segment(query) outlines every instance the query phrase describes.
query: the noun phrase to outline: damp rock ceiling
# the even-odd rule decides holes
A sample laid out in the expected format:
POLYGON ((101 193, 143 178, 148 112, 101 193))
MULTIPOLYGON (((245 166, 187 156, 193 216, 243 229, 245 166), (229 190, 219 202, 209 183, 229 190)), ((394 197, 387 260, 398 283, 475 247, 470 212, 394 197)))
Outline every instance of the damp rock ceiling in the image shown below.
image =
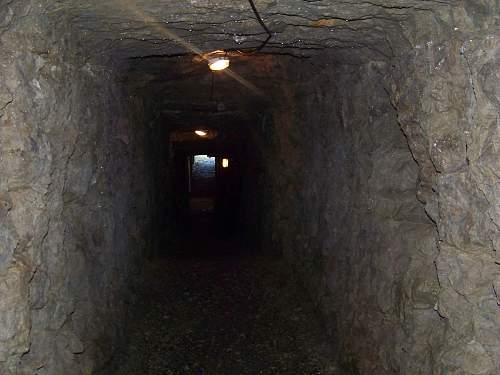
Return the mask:
MULTIPOLYGON (((247 0, 157 0, 94 0, 86 1, 65 0, 45 2, 45 9, 49 21, 59 25, 70 24, 90 53, 97 55, 105 53, 116 59, 135 57, 193 53, 198 54, 217 49, 238 49, 255 48, 266 38, 266 34, 257 21, 247 0)), ((498 17, 491 17, 497 6, 494 0, 474 1, 435 0, 405 1, 353 1, 299 0, 282 1, 256 0, 255 4, 265 22, 273 33, 273 37, 266 47, 264 52, 308 56, 327 49, 363 51, 382 56, 390 56, 403 45, 410 45, 415 34, 425 34, 428 28, 416 18, 446 25, 450 32, 463 33, 468 30, 487 29, 498 25, 498 17)))

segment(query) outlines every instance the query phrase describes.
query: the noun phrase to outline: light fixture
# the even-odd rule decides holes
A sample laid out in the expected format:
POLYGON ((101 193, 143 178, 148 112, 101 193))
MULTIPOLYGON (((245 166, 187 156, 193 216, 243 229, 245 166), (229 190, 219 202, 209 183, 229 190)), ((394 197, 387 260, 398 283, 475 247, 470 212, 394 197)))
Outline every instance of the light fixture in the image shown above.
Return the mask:
POLYGON ((216 50, 211 52, 196 54, 193 58, 193 62, 199 63, 202 62, 208 62, 209 68, 213 71, 223 70, 229 67, 229 57, 235 57, 255 54, 263 50, 274 34, 266 25, 257 8, 253 0, 248 0, 248 1, 257 21, 267 35, 266 39, 257 47, 241 49, 216 50))
POLYGON ((209 67, 212 71, 218 71, 223 70, 229 67, 229 60, 228 58, 224 56, 225 57, 216 57, 208 59, 208 63, 209 67))
POLYGON ((222 167, 224 168, 228 168, 229 166, 229 159, 225 158, 223 158, 222 161, 222 167))
POLYGON ((207 136, 208 132, 205 130, 195 130, 194 133, 199 136, 202 137, 203 137, 207 136))

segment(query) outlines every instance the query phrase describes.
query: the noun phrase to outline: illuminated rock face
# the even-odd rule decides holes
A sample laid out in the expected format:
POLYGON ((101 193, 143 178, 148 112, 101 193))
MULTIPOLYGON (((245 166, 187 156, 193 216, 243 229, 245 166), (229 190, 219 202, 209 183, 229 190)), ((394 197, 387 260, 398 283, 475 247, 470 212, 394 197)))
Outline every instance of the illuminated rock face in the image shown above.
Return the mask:
POLYGON ((270 152, 276 152, 267 173, 276 174, 270 196, 269 240, 293 262, 323 309, 333 336, 337 338, 342 361, 347 368, 357 368, 363 374, 403 373, 408 374, 453 372, 468 374, 478 373, 493 374, 497 371, 498 332, 500 325, 497 296, 493 285, 498 277, 493 238, 497 234, 491 197, 495 152, 488 140, 479 136, 481 127, 491 134, 496 132, 497 122, 491 112, 495 106, 476 82, 483 80, 480 73, 473 73, 475 97, 465 59, 457 51, 457 57, 447 56, 444 69, 458 71, 452 75, 442 70, 427 81, 417 70, 425 67, 407 68, 402 80, 385 64, 371 63, 355 67, 322 67, 312 73, 315 78, 308 81, 299 69, 293 69, 289 80, 302 83, 293 88, 293 113, 287 105, 275 113, 275 132, 270 152), (435 90, 435 85, 444 86, 443 80, 448 82, 447 93, 435 90), (441 105, 447 111, 437 112, 432 109, 441 105), (487 173, 483 163, 490 165, 487 173))
POLYGON ((19 3, 6 7, 15 13, 4 13, 2 20, 8 28, 2 31, 0 141, 0 329, 0 374, 80 374, 89 373, 108 358, 113 347, 122 335, 117 328, 125 315, 129 286, 136 276, 147 248, 150 222, 147 183, 150 174, 145 153, 146 134, 145 127, 135 125, 144 121, 141 100, 132 98, 119 88, 115 74, 109 69, 90 64, 75 54, 78 50, 70 33, 59 40, 61 51, 52 49, 54 40, 41 17, 37 21, 35 4, 26 20, 21 18, 27 11, 19 3))
POLYGON ((221 74, 215 77, 215 101, 210 98, 210 76, 206 64, 193 63, 193 56, 167 57, 186 52, 187 40, 192 52, 257 46, 261 30, 245 2, 177 1, 173 2, 63 1, 59 3, 21 0, 0 6, 0 342, 0 374, 90 374, 104 366, 123 337, 123 325, 131 288, 141 269, 141 262, 152 246, 158 212, 169 192, 157 192, 158 181, 169 178, 162 158, 167 154, 160 142, 166 129, 175 129, 186 119, 205 118, 247 136, 263 169, 260 183, 255 185, 254 225, 259 225, 265 249, 282 252, 305 281, 322 310, 343 367, 365 374, 499 374, 500 364, 499 180, 500 35, 497 4, 493 0, 478 2, 383 1, 378 3, 298 1, 282 2, 256 1, 263 18, 275 35, 264 52, 289 54, 240 57, 230 63, 243 85, 221 74))

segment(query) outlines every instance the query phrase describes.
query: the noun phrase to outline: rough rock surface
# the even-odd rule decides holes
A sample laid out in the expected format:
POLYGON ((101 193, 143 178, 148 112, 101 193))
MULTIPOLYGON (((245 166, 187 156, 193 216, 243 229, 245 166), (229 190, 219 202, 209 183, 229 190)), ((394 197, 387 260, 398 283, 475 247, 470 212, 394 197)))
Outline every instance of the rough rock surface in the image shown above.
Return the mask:
POLYGON ((421 374, 492 375, 500 372, 499 165, 500 8, 497 0, 431 1, 255 1, 275 35, 262 55, 234 58, 234 74, 217 79, 218 98, 228 98, 225 104, 208 99, 211 82, 204 63, 193 63, 193 54, 219 49, 257 46, 264 36, 246 2, 201 0, 183 1, 149 1, 3 0, 0 7, 0 368, 5 374, 89 374, 103 365, 111 356, 121 331, 130 283, 152 238, 150 234, 167 197, 156 193, 154 183, 168 178, 158 153, 166 154, 157 136, 175 128, 187 114, 228 125, 237 120, 246 124, 264 172, 258 183, 262 230, 266 247, 281 250, 307 282, 339 342, 340 361, 347 369, 367 374, 421 374), (197 107, 185 106, 196 99, 197 107))
POLYGON ((497 164, 498 156, 499 94, 498 87, 493 89, 491 83, 500 75, 500 47, 498 34, 485 33, 471 36, 468 40, 448 40, 438 39, 416 50, 406 75, 396 74, 393 96, 400 124, 407 137, 414 157, 420 167, 417 196, 424 205, 429 216, 437 224, 439 252, 435 260, 437 278, 440 286, 435 309, 446 323, 446 329, 433 370, 459 374, 494 374, 500 370, 500 312, 497 292, 500 273, 498 265, 498 205, 493 197, 498 181, 497 164))
POLYGON ((434 309, 439 287, 433 262, 438 253, 435 227, 416 198, 418 166, 413 159, 383 85, 383 65, 372 63, 359 67, 329 67, 337 73, 332 77, 326 66, 314 71, 317 77, 308 83, 303 78, 304 66, 289 73, 298 82, 290 99, 297 105, 292 115, 286 108, 274 118, 275 134, 270 150, 280 150, 268 172, 280 170, 269 193, 273 202, 272 235, 271 242, 282 250, 309 283, 309 287, 323 307, 332 336, 339 339, 340 361, 346 369, 364 374, 411 373, 431 373, 432 352, 440 347, 445 323, 434 309), (289 160, 292 153, 299 156, 289 160))
POLYGON ((71 53, 77 50, 71 35, 56 41, 43 24, 44 19, 28 4, 17 2, 3 9, 2 23, 9 29, 1 33, 0 80, 0 172, 0 374, 90 374, 110 356, 114 345, 121 334, 120 323, 124 315, 128 285, 138 271, 149 236, 148 192, 145 182, 148 178, 144 151, 145 129, 134 125, 143 121, 141 100, 128 97, 118 89, 113 71, 108 67, 98 67, 71 53))
POLYGON ((441 373, 466 374, 496 374, 500 369, 499 342, 498 258, 495 240, 498 234, 494 186, 498 186, 496 136, 499 123, 498 90, 488 83, 498 78, 498 34, 480 34, 466 41, 453 39, 437 27, 426 31, 437 39, 414 44, 414 51, 400 60, 376 61, 354 66, 326 62, 290 64, 286 71, 278 108, 265 123, 274 123, 262 136, 268 139, 263 144, 270 156, 266 167, 268 186, 268 242, 282 251, 310 283, 310 288, 323 306, 335 336, 341 338, 340 360, 347 368, 365 374, 418 374, 441 373))

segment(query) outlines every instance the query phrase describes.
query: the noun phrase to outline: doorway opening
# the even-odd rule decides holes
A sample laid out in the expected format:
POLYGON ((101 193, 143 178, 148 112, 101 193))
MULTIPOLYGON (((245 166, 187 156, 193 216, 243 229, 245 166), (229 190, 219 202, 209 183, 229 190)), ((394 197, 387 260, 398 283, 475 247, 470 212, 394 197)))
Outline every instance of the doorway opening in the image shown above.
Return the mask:
POLYGON ((213 212, 215 208, 215 198, 217 186, 216 177, 216 162, 215 157, 207 155, 194 155, 189 157, 188 164, 188 170, 189 176, 188 180, 189 200, 190 213, 213 212))
POLYGON ((243 186, 244 177, 248 175, 246 165, 246 143, 237 139, 193 139, 191 134, 175 134, 172 138, 172 142, 169 148, 172 169, 168 172, 171 177, 173 195, 170 195, 172 210, 170 214, 172 218, 172 225, 177 228, 175 240, 172 240, 169 252, 181 253, 185 255, 192 254, 221 254, 230 252, 230 248, 239 248, 235 244, 241 242, 247 233, 245 204, 246 196, 250 194, 243 186))

